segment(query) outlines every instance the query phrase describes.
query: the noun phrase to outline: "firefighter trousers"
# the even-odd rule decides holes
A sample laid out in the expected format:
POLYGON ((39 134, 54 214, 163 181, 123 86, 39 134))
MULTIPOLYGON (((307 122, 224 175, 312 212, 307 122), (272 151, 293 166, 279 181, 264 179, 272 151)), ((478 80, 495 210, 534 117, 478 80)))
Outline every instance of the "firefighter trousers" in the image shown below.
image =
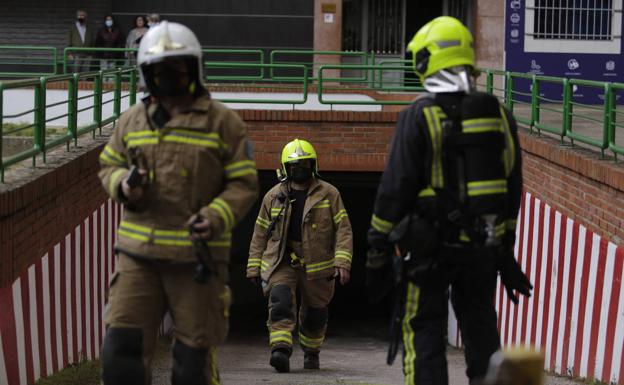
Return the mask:
POLYGON ((448 377, 446 356, 449 286, 452 306, 456 316, 465 348, 466 372, 471 385, 477 383, 486 373, 490 357, 500 347, 499 343, 500 339, 497 327, 497 319, 494 301, 497 279, 497 271, 491 258, 484 257, 480 262, 469 265, 448 265, 440 267, 427 282, 417 285, 409 281, 406 289, 405 312, 402 324, 404 350, 403 361, 403 369, 405 376, 405 385, 448 385, 448 377))
POLYGON ((199 284, 194 281, 195 263, 177 264, 159 261, 133 258, 120 252, 117 262, 116 270, 111 280, 105 317, 106 333, 102 355, 103 377, 105 385, 132 383, 139 385, 151 383, 151 364, 161 322, 167 310, 171 313, 174 325, 172 384, 194 384, 219 385, 219 377, 217 366, 217 349, 227 335, 230 298, 230 289, 223 283, 227 277, 227 265, 217 266, 220 278, 215 277, 207 284, 199 284))
POLYGON ((299 289, 301 302, 299 308, 299 343, 305 353, 319 353, 324 341, 328 318, 328 305, 332 298, 334 293, 335 280, 331 277, 308 280, 304 268, 299 266, 295 267, 291 266, 289 258, 284 258, 270 278, 264 294, 268 296, 268 303, 269 317, 267 322, 271 351, 280 348, 292 352, 293 336, 297 323, 297 289, 299 289))

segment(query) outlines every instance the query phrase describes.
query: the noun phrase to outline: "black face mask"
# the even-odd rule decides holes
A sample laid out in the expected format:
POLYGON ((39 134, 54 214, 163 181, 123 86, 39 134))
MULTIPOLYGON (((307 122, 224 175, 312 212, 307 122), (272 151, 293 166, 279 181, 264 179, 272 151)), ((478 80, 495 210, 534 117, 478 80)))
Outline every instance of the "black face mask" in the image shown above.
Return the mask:
POLYGON ((300 183, 304 183, 311 179, 312 177, 312 169, 307 167, 303 167, 298 166, 291 168, 291 178, 293 182, 300 183))
POLYGON ((161 72, 158 77, 159 84, 154 84, 154 88, 155 89, 151 90, 153 95, 157 97, 177 97, 186 95, 191 93, 189 88, 189 84, 182 83, 180 80, 181 74, 177 71, 170 70, 170 71, 161 72))
POLYGON ((80 24, 84 24, 85 22, 85 18, 79 17, 78 16, 77 20, 80 24))

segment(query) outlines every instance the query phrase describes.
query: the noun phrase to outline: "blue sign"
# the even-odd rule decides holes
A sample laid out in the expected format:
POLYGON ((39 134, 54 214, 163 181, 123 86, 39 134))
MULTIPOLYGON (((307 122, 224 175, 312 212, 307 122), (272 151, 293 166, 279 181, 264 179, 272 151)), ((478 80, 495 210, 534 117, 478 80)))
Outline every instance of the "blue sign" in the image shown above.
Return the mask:
MULTIPOLYGON (((624 55, 616 53, 582 53, 585 46, 587 51, 612 40, 566 40, 562 39, 558 50, 572 52, 550 52, 545 39, 531 39, 534 47, 530 50, 539 52, 526 52, 525 47, 526 40, 535 35, 532 30, 528 35, 525 30, 526 17, 535 13, 526 11, 526 0, 506 0, 505 19, 505 69, 509 71, 549 76, 613 82, 624 82, 624 55), (566 49, 564 44, 572 42, 577 45, 577 49, 566 49), (544 48, 539 47, 543 44, 544 48)), ((582 86, 573 86, 573 99, 581 103, 596 104, 602 104, 604 99, 603 90, 594 87, 582 86)), ((541 82, 540 94, 548 99, 562 100, 562 85, 554 83, 541 82)), ((540 28, 554 28, 559 27, 564 28, 561 21, 557 25, 557 18, 565 17, 565 10, 549 10, 541 12, 560 12, 556 13, 542 14, 542 18, 547 14, 548 20, 543 20, 540 28)), ((591 26, 587 25, 567 26, 570 22, 566 19, 565 26, 568 30, 560 31, 549 31, 553 36, 574 33, 588 34, 592 28, 596 29, 596 22, 591 26)), ((514 80, 513 90, 524 93, 531 93, 530 80, 514 80)), ((617 47, 620 53, 624 51, 622 46, 621 31, 609 31, 612 36, 617 37, 617 47)), ((612 15, 612 12, 591 11, 599 15, 612 15)), ((528 25, 536 25, 540 22, 536 19, 530 21, 528 25)), ((599 26, 606 30, 607 21, 599 26)), ((605 32, 593 31, 599 35, 605 32)), ((580 6, 581 2, 575 2, 580 6)))

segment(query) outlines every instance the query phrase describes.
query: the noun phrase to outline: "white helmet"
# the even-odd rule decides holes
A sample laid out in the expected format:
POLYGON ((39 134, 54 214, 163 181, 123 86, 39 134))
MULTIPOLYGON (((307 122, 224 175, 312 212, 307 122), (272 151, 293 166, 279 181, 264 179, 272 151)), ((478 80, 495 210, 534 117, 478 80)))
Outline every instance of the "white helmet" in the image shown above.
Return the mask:
POLYGON ((198 86, 201 87, 203 76, 202 50, 199 41, 193 32, 187 27, 181 24, 173 22, 164 21, 149 29, 142 39, 138 51, 138 55, 137 62, 140 68, 141 80, 149 89, 152 87, 149 68, 153 64, 161 62, 169 58, 175 58, 188 59, 192 63, 189 70, 194 78, 199 82, 198 86))

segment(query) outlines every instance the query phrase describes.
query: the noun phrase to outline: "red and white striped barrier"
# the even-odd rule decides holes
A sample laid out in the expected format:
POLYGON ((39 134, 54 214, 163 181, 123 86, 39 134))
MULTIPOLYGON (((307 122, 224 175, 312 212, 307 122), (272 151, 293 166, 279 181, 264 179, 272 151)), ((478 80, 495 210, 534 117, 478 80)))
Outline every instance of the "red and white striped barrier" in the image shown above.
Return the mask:
POLYGON ((121 206, 109 200, 87 218, 60 242, 52 248, 8 287, 0 288, 0 379, 0 385, 30 385, 40 378, 45 377, 66 367, 84 360, 98 357, 104 334, 103 314, 105 306, 105 291, 114 267, 113 248, 121 212, 121 206))
MULTIPOLYGON (((534 284, 533 297, 527 298, 521 297, 519 305, 515 306, 508 300, 502 285, 497 286, 496 305, 502 346, 534 346, 545 354, 545 369, 559 374, 576 377, 595 378, 607 383, 624 384, 624 287, 623 282, 624 248, 609 242, 527 193, 524 198, 519 217, 519 225, 517 229, 516 255, 523 269, 534 284)), ((457 347, 460 342, 455 319, 449 323, 449 342, 457 347)))

